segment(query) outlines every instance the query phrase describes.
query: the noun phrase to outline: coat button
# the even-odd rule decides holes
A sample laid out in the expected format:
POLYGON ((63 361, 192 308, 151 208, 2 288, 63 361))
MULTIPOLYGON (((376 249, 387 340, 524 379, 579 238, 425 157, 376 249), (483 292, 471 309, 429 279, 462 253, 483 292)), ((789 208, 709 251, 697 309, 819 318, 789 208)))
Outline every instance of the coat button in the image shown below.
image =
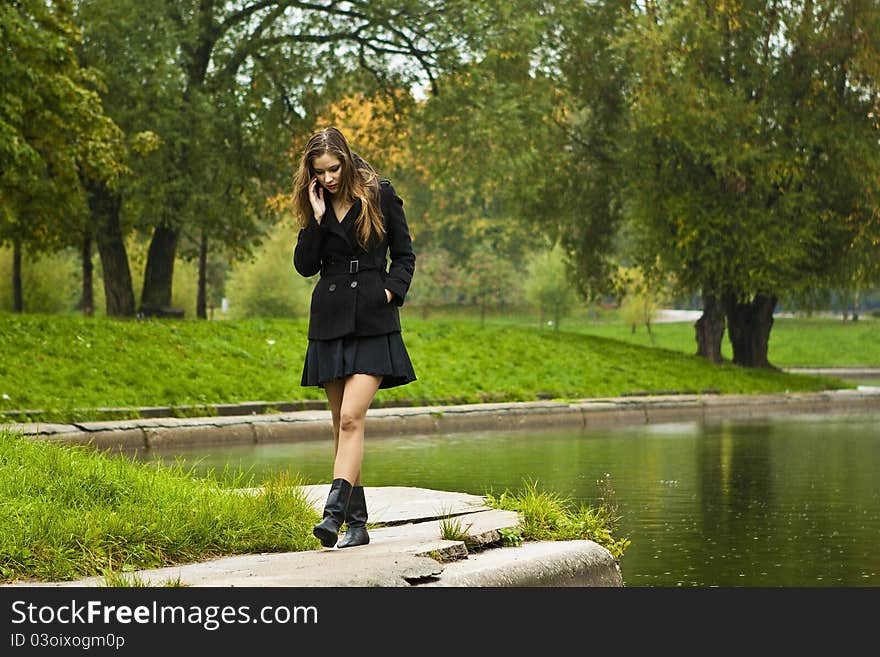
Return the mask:
POLYGON ((336 284, 334 283, 329 285, 329 291, 333 292, 336 288, 336 284))
POLYGON ((357 281, 352 281, 350 285, 352 289, 357 287, 357 281))

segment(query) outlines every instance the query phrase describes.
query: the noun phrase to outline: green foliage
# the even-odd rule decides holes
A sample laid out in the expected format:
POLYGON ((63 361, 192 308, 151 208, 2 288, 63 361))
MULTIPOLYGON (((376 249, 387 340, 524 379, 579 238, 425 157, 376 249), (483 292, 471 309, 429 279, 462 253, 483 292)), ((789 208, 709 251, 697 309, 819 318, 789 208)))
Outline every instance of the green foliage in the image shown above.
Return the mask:
MULTIPOLYGON (((238 263, 248 259, 268 226, 278 219, 278 208, 265 201, 289 191, 291 170, 297 165, 303 136, 312 130, 326 105, 355 89, 409 90, 425 73, 430 80, 459 62, 471 35, 484 36, 493 16, 484 5, 454 0, 367 3, 355 12, 328 5, 277 0, 254 3, 197 3, 191 6, 171 1, 145 3, 138 0, 87 0, 76 3, 77 19, 84 32, 83 59, 104 72, 102 94, 107 110, 129 135, 131 177, 125 182, 122 235, 138 230, 147 235, 159 228, 173 233, 163 256, 153 252, 150 270, 171 268, 174 254, 185 260, 196 258, 205 236, 211 253, 227 256, 238 263)), ((290 315, 292 310, 283 290, 260 307, 243 308, 244 314, 290 315)), ((141 299, 152 304, 167 304, 167 284, 149 279, 141 299)), ((390 151, 400 136, 388 129, 376 149, 390 151)))
POLYGON ((506 547, 512 546, 517 547, 522 545, 524 541, 521 531, 517 528, 501 528, 499 531, 501 535, 502 545, 506 547))
POLYGON ((637 268, 620 268, 619 275, 622 280, 623 296, 620 305, 620 315, 624 322, 630 326, 633 334, 638 326, 643 325, 651 335, 653 321, 660 304, 661 298, 655 284, 646 280, 641 270, 637 268))
POLYGON ((513 492, 506 490, 500 494, 487 493, 487 505, 494 508, 516 511, 520 516, 520 534, 523 540, 571 540, 582 539, 591 540, 607 549, 617 561, 632 542, 627 538, 615 538, 613 534, 620 518, 616 515, 616 508, 613 504, 613 492, 610 486, 610 480, 607 476, 600 482, 603 504, 597 507, 590 507, 585 505, 575 508, 569 498, 550 491, 538 491, 538 481, 524 481, 522 490, 513 492))
POLYGON ((614 1, 586 2, 567 1, 554 3, 551 23, 552 36, 545 51, 545 68, 552 72, 559 97, 548 117, 558 131, 552 157, 535 174, 543 183, 539 213, 570 257, 575 283, 584 298, 592 302, 615 292, 612 282, 619 258, 618 234, 625 215, 627 196, 624 187, 626 169, 621 163, 621 151, 628 139, 626 90, 629 85, 630 60, 619 55, 614 45, 626 28, 631 5, 614 1))
POLYGON ((0 582, 26 578, 61 580, 97 575, 114 577, 113 573, 184 563, 212 556, 270 551, 293 551, 313 549, 315 542, 309 530, 317 515, 297 482, 283 473, 269 481, 261 495, 245 495, 235 489, 248 486, 251 480, 242 472, 213 473, 200 479, 178 466, 138 463, 124 456, 99 453, 84 446, 72 447, 46 441, 33 441, 0 429, 0 507, 13 511, 0 515, 0 582))
POLYGON ((407 296, 407 304, 416 305, 422 310, 422 317, 426 318, 430 309, 450 304, 455 303, 466 288, 466 278, 455 255, 445 249, 439 248, 426 252, 419 252, 417 258, 418 275, 414 277, 413 281, 407 296))
POLYGON ((428 194, 423 221, 414 221, 414 227, 430 249, 446 248, 461 261, 470 259, 475 250, 485 246, 503 258, 520 262, 535 238, 545 231, 535 221, 551 215, 553 207, 545 192, 546 177, 556 175, 564 134, 553 123, 553 111, 558 95, 555 82, 537 63, 547 29, 553 29, 540 3, 518 0, 511 2, 481 4, 491 19, 468 54, 468 61, 436 79, 438 92, 417 105, 412 115, 412 161, 425 169, 424 178, 428 194))
POLYGON ((292 256, 296 238, 295 231, 282 225, 271 234, 266 242, 256 251, 252 260, 241 263, 232 270, 227 283, 227 297, 229 301, 229 316, 233 318, 259 317, 294 318, 308 318, 312 287, 315 283, 315 277, 305 279, 293 269, 292 256))
MULTIPOLYGON (((22 259, 22 293, 25 311, 35 313, 65 313, 74 310, 80 299, 81 294, 81 278, 77 254, 70 249, 53 254, 37 255, 26 254, 22 259)), ((12 273, 12 250, 0 248, 0 311, 13 311, 12 273)))
MULTIPOLYGON (((261 177, 270 178, 259 144, 259 134, 269 116, 263 102, 257 100, 263 80, 251 78, 245 88, 237 89, 224 58, 210 63, 213 48, 229 48, 228 57, 247 44, 235 40, 244 36, 233 29, 211 30, 222 19, 211 6, 203 6, 194 11, 182 11, 178 3, 160 2, 161 7, 133 0, 89 0, 77 4, 77 20, 87 38, 82 50, 83 59, 103 72, 102 98, 107 111, 129 135, 130 164, 133 174, 127 181, 124 198, 125 236, 135 227, 147 235, 157 226, 185 229, 178 247, 183 260, 196 256, 201 230, 208 231, 211 249, 225 251, 235 256, 246 256, 260 228, 259 217, 266 190, 258 190, 261 177), (201 42, 198 53, 188 44, 201 42)), ((275 142, 274 171, 285 153, 275 142)))
POLYGON ((85 210, 79 176, 84 173, 113 185, 124 170, 121 161, 121 131, 104 113, 99 97, 92 89, 96 80, 94 72, 80 66, 75 50, 81 42, 81 34, 72 21, 73 3, 68 0, 47 3, 39 0, 0 4, 0 31, 3 35, 0 62, 0 77, 3 81, 3 94, 0 100, 0 243, 15 241, 29 245, 35 250, 76 244, 82 231, 82 221, 85 210))
POLYGON ((667 2, 627 19, 625 35, 616 43, 618 55, 629 63, 631 84, 627 87, 629 140, 622 142, 621 159, 627 172, 627 217, 638 226, 639 248, 633 250, 647 272, 659 262, 661 270, 677 272, 677 282, 684 291, 708 290, 748 300, 754 294, 780 294, 855 276, 853 264, 867 248, 866 232, 877 236, 875 209, 880 201, 880 153, 868 146, 880 136, 873 114, 880 99, 877 38, 843 47, 859 29, 876 35, 877 7, 853 4, 852 11, 835 13, 832 1, 787 5, 751 0, 708 10, 694 3, 667 2), (860 61, 873 67, 847 74, 860 61))
POLYGON ((461 289, 464 299, 479 306, 483 316, 487 308, 500 307, 517 302, 522 293, 522 282, 513 263, 486 245, 480 245, 471 254, 465 265, 463 274, 465 281, 461 289))
POLYGON ((559 330, 561 319, 569 313, 577 301, 577 296, 569 281, 566 265, 561 247, 557 245, 550 250, 533 254, 527 265, 528 274, 525 285, 525 297, 531 304, 539 309, 541 317, 552 317, 555 330, 559 330))
POLYGON ((196 313, 198 289, 198 272, 197 263, 192 261, 182 261, 178 259, 175 263, 175 273, 172 285, 172 306, 184 309, 185 316, 195 317, 196 313))

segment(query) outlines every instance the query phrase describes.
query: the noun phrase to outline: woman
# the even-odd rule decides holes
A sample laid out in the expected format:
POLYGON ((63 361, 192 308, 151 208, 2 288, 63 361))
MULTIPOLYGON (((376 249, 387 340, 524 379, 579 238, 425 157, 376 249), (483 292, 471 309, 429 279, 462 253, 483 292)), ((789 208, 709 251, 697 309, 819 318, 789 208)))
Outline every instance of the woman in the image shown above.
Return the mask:
POLYGON ((296 208, 300 229, 294 252, 294 268, 305 278, 321 272, 312 294, 307 347, 301 385, 324 387, 333 419, 335 457, 333 479, 321 521, 312 531, 324 547, 336 546, 340 526, 345 523, 348 531, 337 546, 341 548, 369 543, 366 525, 368 516, 361 478, 366 413, 378 388, 401 386, 417 379, 401 335, 398 307, 403 304, 416 266, 402 201, 388 180, 380 178, 364 160, 352 153, 343 133, 332 127, 318 131, 308 142, 295 178, 296 208))

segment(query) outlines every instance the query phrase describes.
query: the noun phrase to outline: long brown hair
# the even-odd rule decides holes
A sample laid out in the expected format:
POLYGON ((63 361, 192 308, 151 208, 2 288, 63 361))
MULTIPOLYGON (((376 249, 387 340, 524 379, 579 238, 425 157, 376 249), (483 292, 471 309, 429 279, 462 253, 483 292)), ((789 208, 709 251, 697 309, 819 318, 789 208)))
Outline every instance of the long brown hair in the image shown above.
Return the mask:
MULTIPOLYGON (((362 248, 366 248, 372 236, 384 237, 385 229, 379 199, 379 187, 377 173, 366 161, 352 152, 344 135, 336 127, 329 127, 318 131, 311 136, 307 144, 298 169, 294 177, 295 209, 298 223, 303 228, 307 226, 313 213, 308 191, 308 183, 314 175, 313 163, 316 158, 328 153, 341 161, 339 188, 335 195, 351 200, 359 199, 362 203, 360 213, 355 221, 358 243, 362 248)), ((327 191, 323 191, 325 203, 331 203, 327 191)))

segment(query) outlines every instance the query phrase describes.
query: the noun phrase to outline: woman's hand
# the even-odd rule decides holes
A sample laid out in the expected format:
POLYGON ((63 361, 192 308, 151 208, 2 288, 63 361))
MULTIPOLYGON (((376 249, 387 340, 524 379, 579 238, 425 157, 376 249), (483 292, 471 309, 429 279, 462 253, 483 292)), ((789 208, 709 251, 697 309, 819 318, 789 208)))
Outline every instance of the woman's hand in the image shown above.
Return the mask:
POLYGON ((384 290, 386 295, 387 303, 390 303, 392 299, 393 296, 391 292, 387 289, 384 290))
POLYGON ((323 190, 319 184, 316 177, 314 177, 310 180, 308 190, 309 198, 317 224, 320 224, 326 209, 325 201, 323 197, 323 190))

